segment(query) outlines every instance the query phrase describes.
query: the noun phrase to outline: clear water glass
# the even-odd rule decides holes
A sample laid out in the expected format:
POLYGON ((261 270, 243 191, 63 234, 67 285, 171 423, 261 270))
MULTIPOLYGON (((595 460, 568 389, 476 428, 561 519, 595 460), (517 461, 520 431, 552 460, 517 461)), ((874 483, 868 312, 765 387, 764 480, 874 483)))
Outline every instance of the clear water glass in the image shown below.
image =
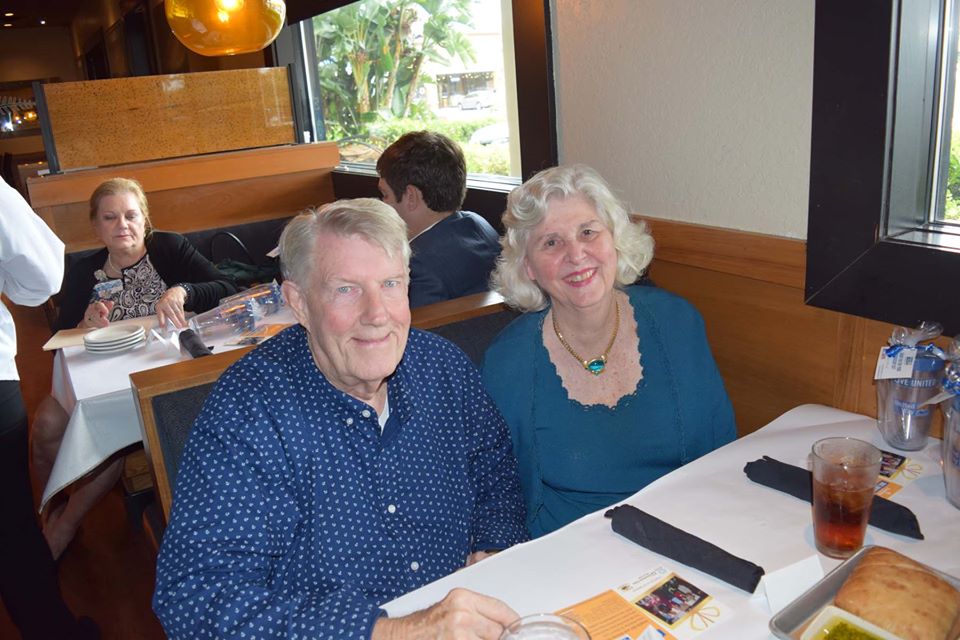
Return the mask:
POLYGON ((534 614, 520 618, 506 628, 499 640, 590 640, 590 636, 586 629, 578 622, 568 617, 554 614, 534 614))

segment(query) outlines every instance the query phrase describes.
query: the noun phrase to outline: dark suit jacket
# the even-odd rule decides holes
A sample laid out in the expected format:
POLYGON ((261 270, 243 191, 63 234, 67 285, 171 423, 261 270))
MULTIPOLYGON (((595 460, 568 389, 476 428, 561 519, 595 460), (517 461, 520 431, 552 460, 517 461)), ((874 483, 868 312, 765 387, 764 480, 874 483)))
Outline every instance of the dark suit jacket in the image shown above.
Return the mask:
POLYGON ((488 290, 488 280, 500 250, 499 238, 492 226, 479 215, 466 211, 459 211, 447 217, 411 241, 410 283, 409 292, 411 308, 488 290))

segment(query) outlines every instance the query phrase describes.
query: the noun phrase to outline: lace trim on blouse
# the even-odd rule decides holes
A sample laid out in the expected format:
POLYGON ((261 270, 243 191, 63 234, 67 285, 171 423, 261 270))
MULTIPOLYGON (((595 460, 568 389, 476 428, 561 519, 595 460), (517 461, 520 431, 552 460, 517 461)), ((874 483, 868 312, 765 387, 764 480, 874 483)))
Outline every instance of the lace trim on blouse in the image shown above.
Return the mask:
MULTIPOLYGON (((545 358, 557 383, 562 389, 567 400, 573 403, 581 409, 588 412, 612 413, 625 410, 639 394, 645 384, 643 361, 643 352, 638 342, 636 356, 639 361, 640 375, 636 385, 633 390, 620 396, 614 406, 601 403, 586 404, 577 399, 573 398, 556 365, 551 358, 543 339, 544 326, 547 314, 551 311, 549 307, 541 313, 538 324, 538 333, 540 337, 535 348, 541 352, 539 356, 545 358)), ((639 321, 636 317, 636 310, 629 295, 627 295, 627 304, 630 309, 637 324, 637 333, 639 334, 639 321)))

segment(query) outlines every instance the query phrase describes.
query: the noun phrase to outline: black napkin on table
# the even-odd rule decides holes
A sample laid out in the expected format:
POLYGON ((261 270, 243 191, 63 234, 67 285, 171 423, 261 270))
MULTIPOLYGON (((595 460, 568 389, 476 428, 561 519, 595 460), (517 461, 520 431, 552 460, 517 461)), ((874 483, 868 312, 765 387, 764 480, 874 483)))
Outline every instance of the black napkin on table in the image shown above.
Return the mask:
MULTIPOLYGON (((808 502, 812 502, 812 474, 808 470, 782 462, 765 455, 763 458, 746 464, 744 471, 752 481, 789 494, 808 502)), ((869 524, 884 530, 920 540, 924 539, 916 515, 906 507, 879 496, 874 496, 869 519, 869 524)))
POLYGON ((754 592, 764 572, 763 568, 753 563, 735 556, 708 542, 684 531, 630 505, 620 505, 606 512, 604 516, 611 518, 613 531, 650 550, 702 571, 748 592, 754 592))
POLYGON ((212 351, 205 345, 200 337, 191 329, 185 329, 179 333, 179 342, 181 346, 181 350, 185 351, 190 354, 192 358, 197 358, 212 355, 212 351))

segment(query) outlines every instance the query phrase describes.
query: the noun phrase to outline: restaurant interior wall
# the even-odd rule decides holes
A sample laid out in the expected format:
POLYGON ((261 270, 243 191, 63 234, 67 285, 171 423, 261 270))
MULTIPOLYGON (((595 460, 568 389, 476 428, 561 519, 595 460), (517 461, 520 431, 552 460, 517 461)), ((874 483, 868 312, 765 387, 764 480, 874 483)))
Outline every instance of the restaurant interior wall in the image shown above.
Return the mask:
POLYGON ((102 35, 103 31, 111 27, 122 16, 121 3, 108 0, 84 0, 79 6, 71 25, 74 41, 74 55, 76 59, 82 56, 95 38, 102 35))
MULTIPOLYGON (((4 30, 0 43, 0 82, 54 78, 64 82, 85 79, 82 61, 84 52, 123 17, 124 13, 137 6, 137 2, 116 2, 112 0, 86 0, 80 3, 70 28, 53 26, 4 30)), ((161 56, 165 54, 168 64, 171 56, 183 72, 247 69, 266 66, 265 54, 261 52, 236 56, 208 58, 191 53, 170 35, 171 42, 160 42, 151 37, 152 55, 155 60, 155 73, 159 73, 161 56)), ((44 151, 42 136, 0 137, 0 153, 21 154, 34 154, 44 151)), ((152 17, 163 17, 163 0, 140 0, 149 3, 152 17)))
MULTIPOLYGON (((78 80, 77 70, 74 58, 70 30, 64 27, 7 29, 0 38, 0 83, 26 81, 45 78, 59 78, 65 81, 78 80)), ((42 151, 43 147, 41 135, 29 135, 13 137, 0 137, 0 153, 25 154, 42 151)))
POLYGON ((814 0, 724 0, 678 3, 671 0, 554 0, 554 61, 561 162, 584 162, 598 169, 638 213, 662 218, 794 238, 806 238, 812 99, 814 0))
POLYGON ((6 29, 0 39, 0 82, 31 80, 41 78, 57 77, 67 81, 79 79, 74 58, 70 30, 64 27, 6 29))

